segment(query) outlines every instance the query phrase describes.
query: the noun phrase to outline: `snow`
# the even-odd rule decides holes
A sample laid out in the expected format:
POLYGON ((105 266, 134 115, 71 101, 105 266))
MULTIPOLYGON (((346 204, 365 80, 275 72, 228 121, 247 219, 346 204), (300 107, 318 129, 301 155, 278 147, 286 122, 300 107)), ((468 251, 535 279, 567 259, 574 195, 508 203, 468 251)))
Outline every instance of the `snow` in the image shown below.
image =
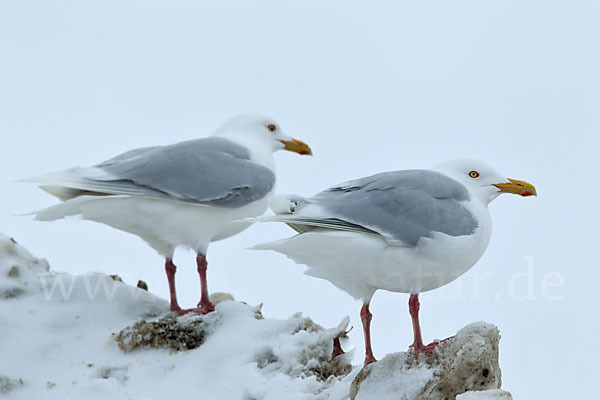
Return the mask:
POLYGON ((348 319, 344 319, 336 328, 324 329, 299 313, 283 320, 262 317, 260 307, 232 301, 224 301, 216 305, 216 312, 203 316, 190 315, 176 319, 182 328, 199 329, 199 346, 191 350, 175 351, 171 348, 138 348, 128 352, 121 350, 115 339, 121 331, 142 320, 152 324, 172 317, 168 310, 168 302, 148 292, 100 273, 76 275, 51 271, 46 261, 35 257, 11 239, 0 234, 0 392, 14 399, 62 399, 75 398, 98 399, 162 399, 170 397, 181 399, 343 399, 348 397, 350 385, 359 368, 350 366, 351 352, 329 363, 333 339, 347 329, 348 319), (341 375, 327 377, 332 371, 341 375))

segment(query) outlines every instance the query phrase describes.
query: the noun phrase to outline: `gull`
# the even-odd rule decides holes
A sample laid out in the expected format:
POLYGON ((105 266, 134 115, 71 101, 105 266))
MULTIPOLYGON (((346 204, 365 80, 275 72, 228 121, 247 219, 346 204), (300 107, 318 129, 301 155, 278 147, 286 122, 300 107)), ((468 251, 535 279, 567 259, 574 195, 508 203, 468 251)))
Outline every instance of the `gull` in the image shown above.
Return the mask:
POLYGON ((303 142, 289 137, 273 119, 254 114, 234 117, 223 124, 209 137, 191 140, 171 145, 135 149, 91 167, 76 167, 26 180, 43 184, 39 187, 64 202, 32 213, 38 221, 49 221, 74 216, 102 223, 138 236, 164 257, 170 293, 170 310, 182 314, 189 312, 206 313, 213 311, 214 307, 209 298, 206 278, 207 264, 206 256, 209 243, 227 238, 246 229, 252 223, 244 219, 261 215, 268 207, 268 198, 273 195, 276 178, 273 151, 283 149, 305 155, 312 155, 310 147, 303 142), (184 310, 178 304, 175 286, 176 267, 173 262, 174 249, 180 246, 194 250, 197 254, 196 260, 201 286, 201 299, 196 308, 184 310))
POLYGON ((479 160, 457 160, 438 165, 430 170, 406 170, 381 173, 336 185, 309 198, 293 195, 275 196, 271 201, 271 208, 276 215, 263 217, 257 220, 283 222, 298 232, 294 237, 258 245, 254 249, 273 250, 309 267, 306 274, 327 280, 363 303, 360 315, 363 328, 365 344, 365 366, 376 361, 371 347, 370 332, 371 313, 368 306, 377 289, 410 294, 409 309, 413 326, 414 341, 411 348, 418 353, 432 350, 438 342, 424 346, 419 321, 419 293, 436 289, 454 280, 471 268, 481 257, 489 243, 492 227, 488 204, 502 193, 511 193, 523 196, 537 195, 534 186, 524 181, 506 178, 479 160))

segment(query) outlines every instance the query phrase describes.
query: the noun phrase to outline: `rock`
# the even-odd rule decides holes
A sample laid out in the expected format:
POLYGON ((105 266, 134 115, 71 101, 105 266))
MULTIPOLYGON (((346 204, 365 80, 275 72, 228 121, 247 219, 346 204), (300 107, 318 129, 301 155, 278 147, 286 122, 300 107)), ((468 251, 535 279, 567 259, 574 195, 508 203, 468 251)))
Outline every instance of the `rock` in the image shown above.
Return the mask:
POLYGON ((203 342, 206 335, 206 326, 202 316, 194 314, 179 318, 173 315, 153 321, 140 320, 133 325, 124 329, 115 335, 114 339, 122 351, 127 353, 142 348, 167 348, 174 352, 189 350, 199 347, 203 342))
POLYGON ((17 265, 13 265, 10 269, 7 274, 8 277, 14 278, 18 278, 20 275, 20 270, 18 266, 17 265))
POLYGON ((39 274, 43 274, 49 272, 49 266, 46 260, 36 258, 29 253, 26 249, 17 244, 15 240, 0 233, 0 300, 6 300, 13 301, 31 293, 35 288, 39 286, 39 274))
POLYGON ((0 394, 5 394, 9 393, 15 389, 16 389, 19 383, 22 384, 22 381, 20 381, 10 378, 9 377, 4 375, 0 375, 0 394))
POLYGON ((143 290, 148 291, 148 286, 146 282, 141 280, 139 280, 137 284, 137 287, 143 290))
POLYGON ((210 301, 215 305, 225 301, 235 301, 235 299, 233 295, 228 293, 220 292, 213 292, 209 297, 210 301))
POLYGON ((373 399, 382 400, 403 399, 438 400, 455 399, 458 394, 476 390, 499 389, 501 385, 501 372, 498 362, 499 331, 494 325, 478 322, 469 325, 459 331, 456 336, 440 344, 432 353, 416 355, 413 351, 389 354, 381 360, 362 369, 351 384, 351 400, 364 400, 373 399))
POLYGON ((24 294, 25 290, 20 287, 10 287, 12 288, 1 289, 0 292, 0 298, 5 299, 10 299, 17 298, 24 294))
POLYGON ((500 389, 489 389, 491 390, 477 391, 470 391, 463 394, 457 396, 455 400, 513 400, 512 395, 508 392, 504 391, 500 389))

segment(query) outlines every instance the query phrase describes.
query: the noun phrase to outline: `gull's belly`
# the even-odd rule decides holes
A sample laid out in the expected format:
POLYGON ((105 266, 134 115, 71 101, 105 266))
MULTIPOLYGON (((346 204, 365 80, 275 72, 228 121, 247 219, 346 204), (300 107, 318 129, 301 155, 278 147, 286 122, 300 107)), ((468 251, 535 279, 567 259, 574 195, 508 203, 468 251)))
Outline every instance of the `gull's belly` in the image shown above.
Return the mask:
POLYGON ((416 293, 432 290, 448 284, 469 270, 481 257, 487 248, 491 235, 491 218, 486 207, 477 202, 468 206, 478 222, 478 226, 472 234, 460 236, 452 236, 437 232, 428 237, 421 238, 417 246, 409 248, 389 248, 383 252, 379 273, 373 274, 375 286, 382 289, 399 292, 416 293), (390 274, 385 279, 386 273, 390 274))
POLYGON ((469 270, 479 259, 487 247, 488 239, 484 233, 479 230, 472 235, 457 237, 436 233, 430 238, 423 238, 416 247, 408 248, 397 248, 389 247, 381 252, 379 265, 374 265, 374 270, 370 277, 370 284, 377 288, 396 292, 417 293, 432 290, 448 284, 469 270))
POLYGON ((220 208, 159 199, 125 196, 98 197, 94 196, 83 196, 52 207, 58 211, 54 219, 71 215, 98 222, 137 235, 143 239, 162 255, 170 257, 176 247, 183 246, 205 253, 210 242, 227 238, 247 228, 251 223, 237 221, 263 214, 268 205, 266 197, 239 208, 220 208))
MULTIPOLYGON (((160 227, 153 227, 153 231, 163 240, 176 246, 184 246, 205 253, 210 242, 225 239, 240 232, 249 227, 252 223, 240 221, 247 218, 254 217, 264 213, 268 205, 266 199, 262 199, 236 209, 199 206, 188 204, 178 204, 175 210, 162 210, 163 222, 160 227)), ((173 206, 172 201, 167 206, 173 206)), ((155 212, 153 215, 159 214, 155 212)))

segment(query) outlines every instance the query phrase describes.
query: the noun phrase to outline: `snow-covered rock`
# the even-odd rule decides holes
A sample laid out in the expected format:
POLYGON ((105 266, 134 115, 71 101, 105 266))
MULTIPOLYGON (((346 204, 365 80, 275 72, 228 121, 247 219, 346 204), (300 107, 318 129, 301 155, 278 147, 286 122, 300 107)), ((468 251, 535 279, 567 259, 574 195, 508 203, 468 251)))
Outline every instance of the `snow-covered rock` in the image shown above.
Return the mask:
POLYGON ((416 355, 413 351, 389 354, 378 362, 369 365, 361 370, 352 384, 351 399, 362 400, 412 399, 427 400, 434 400, 454 399, 457 395, 469 391, 501 388, 501 372, 498 362, 499 331, 494 325, 478 322, 469 325, 459 331, 456 336, 439 344, 433 352, 416 355))
POLYGON ((259 308, 232 301, 224 294, 215 312, 205 316, 173 317, 167 302, 142 289, 122 283, 119 278, 97 273, 74 275, 51 271, 46 261, 34 257, 14 240, 0 234, 0 394, 9 394, 12 399, 59 399, 74 398, 97 399, 165 399, 344 399, 353 377, 350 353, 331 360, 333 339, 347 330, 347 318, 336 328, 324 329, 299 313, 285 320, 263 318, 259 308))

